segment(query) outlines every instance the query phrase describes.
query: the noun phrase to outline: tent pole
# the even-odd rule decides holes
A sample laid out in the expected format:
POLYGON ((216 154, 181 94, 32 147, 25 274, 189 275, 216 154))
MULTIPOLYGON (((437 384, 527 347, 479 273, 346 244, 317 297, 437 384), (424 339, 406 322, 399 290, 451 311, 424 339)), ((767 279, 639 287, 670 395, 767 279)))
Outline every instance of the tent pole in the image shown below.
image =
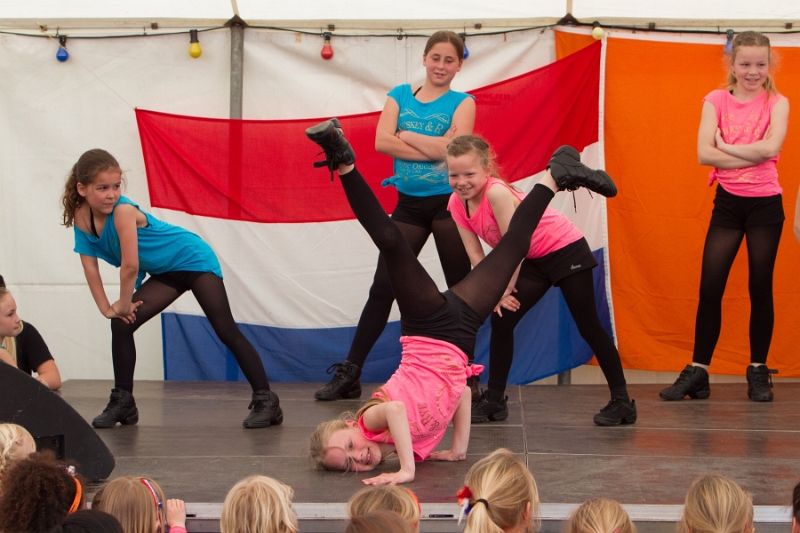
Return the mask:
POLYGON ((242 119, 243 90, 243 41, 244 25, 237 23, 230 24, 231 36, 231 56, 230 79, 230 118, 235 119, 242 119))

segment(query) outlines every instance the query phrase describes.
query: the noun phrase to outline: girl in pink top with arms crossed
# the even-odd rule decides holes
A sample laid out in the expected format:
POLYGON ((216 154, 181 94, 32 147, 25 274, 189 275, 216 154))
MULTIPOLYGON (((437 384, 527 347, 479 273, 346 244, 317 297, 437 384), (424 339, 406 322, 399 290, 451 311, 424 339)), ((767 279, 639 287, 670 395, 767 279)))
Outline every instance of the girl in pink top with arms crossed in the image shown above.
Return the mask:
MULTIPOLYGON (((468 366, 478 329, 500 300, 516 268, 528 252, 533 232, 556 191, 584 186, 606 196, 616 195, 616 188, 608 174, 585 167, 574 149, 564 146, 555 152, 545 175, 518 207, 508 226, 508 231, 492 252, 461 281, 443 294, 421 265, 397 225, 387 215, 354 165, 356 155, 343 135, 338 120, 332 119, 306 130, 306 135, 324 150, 329 169, 338 171, 345 194, 357 218, 381 252, 401 315, 402 360, 397 371, 356 414, 321 424, 315 431, 310 444, 311 453, 319 466, 333 470, 371 471, 380 463, 385 455, 395 452, 399 459, 399 471, 363 480, 367 484, 393 484, 414 481, 415 462, 427 459, 456 461, 465 459, 469 440, 471 395, 465 381, 478 370, 468 366), (433 453, 452 419, 454 427, 451 449, 433 453)), ((453 165, 457 158, 447 156, 447 165, 453 165)))
MULTIPOLYGON (((592 271, 597 262, 581 232, 562 213, 547 207, 531 239, 527 253, 508 283, 491 319, 490 371, 488 388, 472 406, 472 423, 505 420, 509 414, 504 393, 514 353, 514 329, 521 319, 544 295, 553 285, 559 287, 581 334, 594 352, 611 390, 611 401, 593 418, 596 424, 605 426, 635 423, 637 416, 635 402, 629 398, 619 354, 610 336, 603 328, 596 309, 592 271)), ((494 249, 508 231, 510 221, 525 195, 498 178, 496 163, 487 142, 478 136, 465 135, 455 139, 448 145, 447 158, 450 183, 455 191, 450 198, 449 207, 473 265, 478 265, 486 258, 479 238, 494 249)))
POLYGON ((727 90, 714 90, 705 97, 698 137, 698 156, 700 164, 714 166, 710 174, 709 185, 718 182, 711 219, 704 247, 692 364, 686 366, 674 384, 660 392, 661 399, 681 400, 686 396, 695 399, 704 399, 710 396, 708 370, 721 329, 721 302, 730 269, 745 236, 747 243, 751 308, 750 325, 751 364, 747 367, 748 397, 754 401, 767 402, 773 399, 771 375, 777 371, 768 369, 766 362, 773 331, 774 315, 772 287, 775 259, 785 218, 776 164, 788 128, 789 102, 777 92, 769 71, 773 63, 769 39, 760 33, 749 31, 737 35, 733 41, 730 56, 727 90))

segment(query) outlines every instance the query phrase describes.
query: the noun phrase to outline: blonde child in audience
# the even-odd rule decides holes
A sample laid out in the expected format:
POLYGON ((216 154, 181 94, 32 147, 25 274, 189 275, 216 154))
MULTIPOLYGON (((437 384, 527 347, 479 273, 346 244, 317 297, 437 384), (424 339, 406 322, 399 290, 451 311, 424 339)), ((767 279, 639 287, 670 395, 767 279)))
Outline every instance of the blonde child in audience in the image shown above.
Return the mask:
POLYGON ((359 491, 351 497, 347 504, 347 513, 349 518, 364 516, 374 511, 382 510, 395 512, 408 522, 414 531, 418 533, 421 508, 417 496, 409 489, 396 486, 381 485, 365 488, 359 491))
POLYGON ((298 529, 297 515, 292 505, 293 489, 277 480, 266 476, 254 475, 239 481, 228 493, 224 502, 220 520, 220 533, 297 533, 298 529))
POLYGON ((751 496, 736 483, 724 476, 712 473, 701 476, 692 483, 687 494, 680 526, 680 533, 754 533, 753 520, 754 512, 751 496))
POLYGON ((344 533, 412 533, 413 529, 406 520, 395 512, 382 510, 372 512, 365 515, 352 518, 348 524, 344 533))
POLYGON ((0 483, 2 483, 4 473, 13 463, 27 457, 36 451, 36 446, 32 436, 25 428, 19 425, 10 423, 0 424, 0 483))
POLYGON ((594 498, 586 501, 572 513, 567 524, 566 533, 637 533, 636 528, 627 513, 618 502, 605 498, 594 498))
POLYGON ((515 454, 505 448, 500 448, 471 467, 465 479, 465 485, 458 493, 458 501, 467 517, 467 522, 463 533, 531 533, 539 530, 539 499, 535 481, 529 470, 515 454))
POLYGON ((153 479, 131 476, 125 476, 111 481, 103 490, 99 509, 116 517, 119 521, 125 533, 164 533, 168 526, 171 533, 186 533, 186 513, 184 501, 175 499, 165 500, 163 490, 153 479))

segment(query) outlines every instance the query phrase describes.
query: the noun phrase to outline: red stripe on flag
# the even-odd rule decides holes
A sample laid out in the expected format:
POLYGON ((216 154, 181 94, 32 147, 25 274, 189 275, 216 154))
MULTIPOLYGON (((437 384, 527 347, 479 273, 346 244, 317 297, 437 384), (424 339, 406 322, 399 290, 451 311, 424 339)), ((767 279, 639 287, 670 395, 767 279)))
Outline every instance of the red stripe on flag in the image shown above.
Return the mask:
MULTIPOLYGON (((151 205, 202 216, 265 223, 322 222, 355 218, 339 185, 329 183, 327 170, 313 168, 311 163, 322 158, 317 147, 305 137, 304 130, 322 119, 266 121, 214 119, 174 115, 137 109, 136 113, 148 181, 151 205)), ((597 141, 600 42, 564 59, 532 72, 473 91, 477 102, 476 130, 493 145, 507 180, 515 181, 543 170, 552 152, 561 144, 570 144, 579 149, 597 141)), ((389 213, 396 201, 395 189, 380 187, 380 181, 392 175, 392 159, 374 151, 374 138, 379 112, 339 117, 346 135, 357 153, 357 165, 389 213)))

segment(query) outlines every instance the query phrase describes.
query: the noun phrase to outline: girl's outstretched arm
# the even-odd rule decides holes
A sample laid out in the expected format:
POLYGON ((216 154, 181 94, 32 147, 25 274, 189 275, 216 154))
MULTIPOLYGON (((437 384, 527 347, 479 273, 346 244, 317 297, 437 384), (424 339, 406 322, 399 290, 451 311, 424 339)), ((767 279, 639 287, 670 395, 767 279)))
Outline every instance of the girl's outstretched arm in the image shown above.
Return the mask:
POLYGON ((727 154, 751 161, 756 164, 766 161, 778 155, 780 151, 788 129, 789 104, 787 99, 783 98, 773 106, 770 117, 770 125, 762 139, 751 144, 737 145, 732 145, 725 143, 720 132, 718 128, 715 135, 716 147, 727 154))
MULTIPOLYGON (((501 235, 506 235, 512 217, 520 201, 508 188, 501 186, 489 187, 486 194, 493 213, 497 221, 499 230, 501 235)), ((494 310, 502 317, 502 308, 516 313, 520 306, 519 302, 513 295, 521 266, 520 263, 508 283, 507 288, 494 310)))
POLYGON ((461 226, 457 225, 458 231, 464 245, 473 268, 485 258, 485 253, 477 234, 461 226))
POLYGON ((458 461, 465 460, 468 446, 471 422, 471 388, 465 387, 460 397, 453 419, 453 438, 451 449, 446 451, 434 452, 429 456, 429 460, 448 461, 458 461))
POLYGON ((376 130, 375 150, 379 152, 394 158, 410 161, 431 161, 426 155, 411 146, 396 136, 400 109, 398 104, 392 97, 388 97, 380 117, 376 130))
POLYGON ((363 484, 374 485, 392 485, 414 481, 415 476, 415 468, 412 443, 405 403, 397 401, 389 401, 370 408, 362 415, 365 427, 371 431, 378 432, 388 429, 393 439, 400 465, 400 470, 395 473, 385 473, 375 477, 363 480, 363 484))
POLYGON ((51 359, 40 364, 35 370, 37 374, 36 379, 41 382, 52 390, 56 390, 60 389, 62 383, 60 373, 54 360, 51 359))
POLYGON ((116 206, 114 220, 119 239, 122 259, 120 269, 120 299, 110 306, 119 317, 127 317, 130 322, 135 321, 135 310, 142 302, 132 303, 132 298, 139 269, 137 224, 136 217, 139 212, 137 208, 129 204, 122 204, 116 206))
MULTIPOLYGON (((112 307, 108 299, 104 289, 102 279, 99 271, 98 260, 94 257, 80 254, 80 257, 84 272, 85 277, 89 286, 91 294, 98 308, 103 316, 110 319, 115 318, 119 318, 129 323, 135 321, 135 316, 133 312, 126 316, 120 316, 112 307)), ((140 301, 136 307, 142 303, 140 301)))
POLYGON ((706 101, 703 105, 700 127, 698 133, 698 160, 701 165, 707 165, 722 169, 744 168, 758 163, 756 162, 731 155, 721 150, 716 144, 716 134, 718 127, 716 112, 714 105, 706 101))
POLYGON ((398 138, 427 156, 430 161, 437 161, 445 159, 447 145, 456 136, 472 134, 475 120, 476 106, 473 98, 466 97, 459 105, 454 113, 449 130, 442 136, 430 136, 410 131, 401 131, 397 133, 398 138))

